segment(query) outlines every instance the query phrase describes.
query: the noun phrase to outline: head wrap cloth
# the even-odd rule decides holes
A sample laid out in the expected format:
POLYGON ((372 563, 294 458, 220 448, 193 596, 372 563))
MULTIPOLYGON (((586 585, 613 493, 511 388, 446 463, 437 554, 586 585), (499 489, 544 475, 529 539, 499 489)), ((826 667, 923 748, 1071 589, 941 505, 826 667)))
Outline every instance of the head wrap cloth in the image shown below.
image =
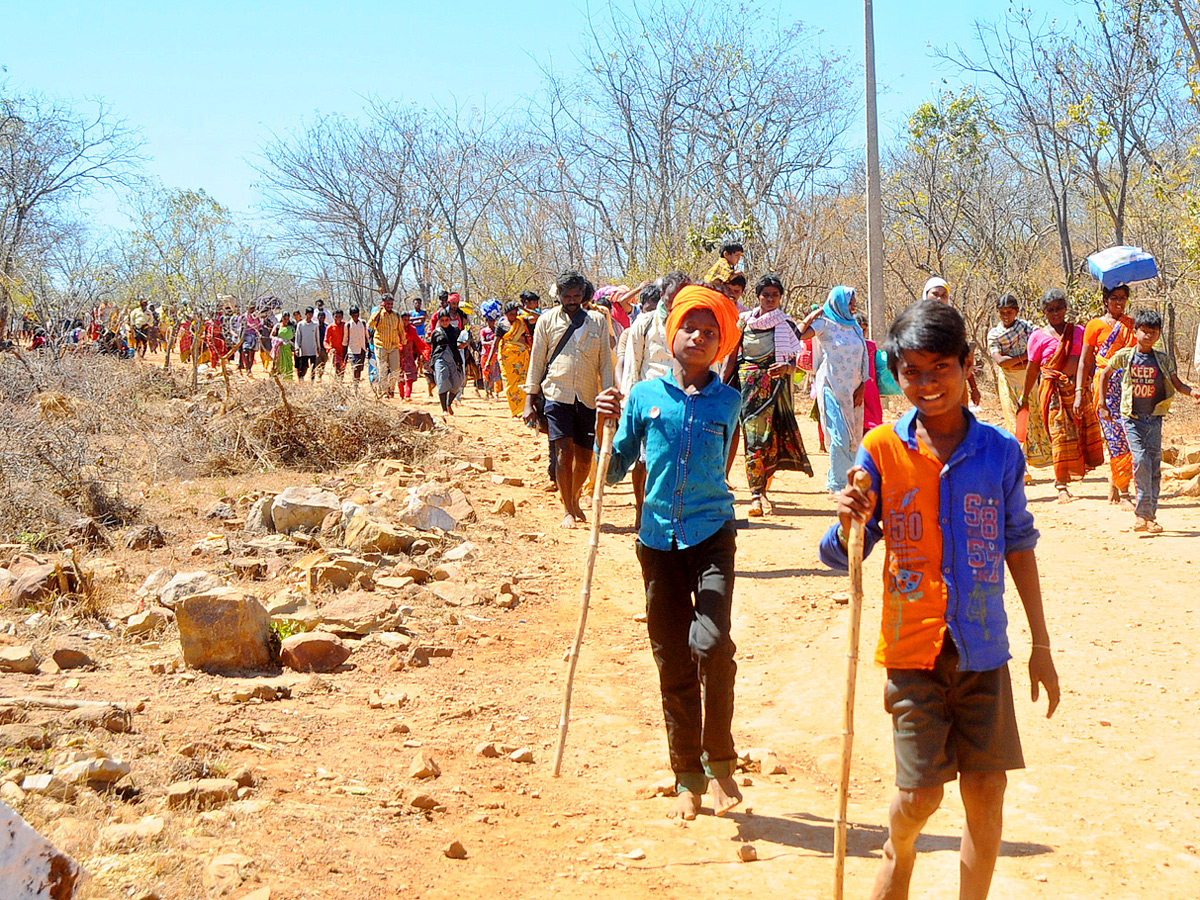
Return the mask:
POLYGON ((943 278, 935 276, 927 280, 922 291, 922 298, 928 297, 929 291, 937 287, 944 287, 949 293, 949 285, 943 278))
POLYGON ((713 289, 697 285, 686 285, 676 294, 665 327, 668 348, 672 348, 675 335, 688 312, 698 309, 706 309, 712 312, 718 323, 720 334, 719 345, 716 358, 721 359, 733 352, 740 340, 739 315, 736 305, 725 295, 713 289))

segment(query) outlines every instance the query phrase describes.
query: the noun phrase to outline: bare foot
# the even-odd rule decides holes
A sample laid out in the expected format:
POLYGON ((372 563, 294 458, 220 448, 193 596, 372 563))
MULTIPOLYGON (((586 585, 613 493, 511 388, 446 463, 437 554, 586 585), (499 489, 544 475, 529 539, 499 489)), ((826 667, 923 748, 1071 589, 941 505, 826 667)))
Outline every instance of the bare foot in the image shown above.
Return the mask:
POLYGON ((1108 489, 1108 502, 1113 505, 1119 504, 1121 497, 1119 489, 1114 485, 1110 483, 1108 489))
POLYGON ((737 786, 735 779, 731 776, 713 779, 710 783, 710 791, 712 795, 715 815, 719 817, 723 816, 740 804, 743 798, 737 786))
POLYGON ((577 524, 586 524, 587 520, 585 515, 582 509, 578 509, 572 514, 577 524))
POLYGON ((1067 488, 1064 486, 1057 486, 1057 490, 1058 494, 1057 498, 1057 502, 1061 504, 1071 503, 1074 499, 1067 488))
POLYGON ((565 529, 573 529, 576 524, 576 520, 572 514, 568 513, 564 518, 560 524, 560 528, 565 529))
POLYGON ((680 821, 692 821, 696 818, 700 808, 700 797, 689 791, 683 791, 677 795, 673 806, 667 817, 680 821))
POLYGON ((896 853, 892 842, 889 838, 884 844, 882 862, 870 895, 871 900, 904 900, 908 897, 911 878, 915 861, 915 850, 900 858, 896 853))
POLYGON ((1123 510, 1132 511, 1135 507, 1132 496, 1128 494, 1124 494, 1121 498, 1118 505, 1123 510))

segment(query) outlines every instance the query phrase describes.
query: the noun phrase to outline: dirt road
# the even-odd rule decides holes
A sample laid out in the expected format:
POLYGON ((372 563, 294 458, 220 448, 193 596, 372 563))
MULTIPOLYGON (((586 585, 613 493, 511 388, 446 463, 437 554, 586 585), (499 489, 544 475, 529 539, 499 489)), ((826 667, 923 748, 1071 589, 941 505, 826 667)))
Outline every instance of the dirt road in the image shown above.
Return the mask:
MULTIPOLYGON (((774 750, 787 774, 750 774, 743 807, 723 820, 706 814, 683 828, 665 819, 669 800, 643 798, 647 786, 669 774, 654 670, 639 614, 645 600, 634 552, 629 483, 610 489, 587 638, 579 667, 563 778, 550 776, 565 664, 574 631, 587 530, 561 531, 557 500, 543 490, 545 443, 508 417, 505 405, 469 398, 451 422, 463 454, 490 454, 498 473, 524 478, 525 487, 496 486, 487 475, 462 479, 482 519, 468 532, 482 556, 467 568, 480 583, 516 579, 521 602, 514 611, 486 607, 449 611, 429 629, 429 639, 455 648, 428 668, 394 671, 386 647, 367 641, 354 651, 352 672, 315 679, 293 673, 294 700, 233 708, 212 697, 219 677, 148 675, 146 661, 169 654, 171 647, 126 646, 104 658, 101 671, 78 676, 82 698, 146 700, 135 735, 107 736, 109 751, 132 759, 142 796, 129 803, 93 795, 81 808, 40 806, 31 819, 48 832, 73 819, 73 851, 95 875, 84 896, 240 897, 267 885, 274 900, 391 898, 692 897, 829 897, 846 632, 845 578, 822 568, 814 548, 832 513, 822 482, 828 457, 813 453, 817 478, 786 472, 774 486, 775 516, 741 524, 733 626, 739 665, 735 736, 740 747, 774 750), (170 813, 164 835, 116 850, 97 839, 96 827, 161 810, 160 792, 147 788, 187 769, 178 751, 197 742, 219 771, 250 764, 259 781, 251 798, 212 812, 170 813), (478 757, 474 747, 489 740, 533 749, 533 764, 478 757), (433 754, 443 773, 430 783, 407 777, 417 750, 433 754), (408 695, 404 706, 368 710, 368 691, 408 695), (518 502, 515 519, 486 513, 500 496, 518 502), (216 877, 213 860, 239 853, 231 878, 216 877), (410 805, 416 793, 430 794, 439 808, 418 814, 410 805), (450 840, 462 841, 468 858, 451 861, 441 852, 450 840), (738 862, 737 848, 753 842, 759 861, 738 862)), ((1160 537, 1129 532, 1132 514, 1107 507, 1099 474, 1083 483, 1077 503, 1058 506, 1045 479, 1031 488, 1049 623, 1065 697, 1053 720, 1028 700, 1028 637, 1015 596, 1010 598, 1013 670, 1027 769, 1010 776, 1004 842, 992 896, 999 898, 1179 898, 1200 896, 1200 774, 1195 733, 1200 700, 1200 666, 1196 664, 1200 518, 1197 501, 1164 502, 1160 537)), ((868 662, 860 666, 846 896, 864 896, 876 868, 893 771, 889 721, 882 708, 882 671, 868 662)), ((953 786, 921 841, 913 897, 956 898, 961 805, 953 786)), ((880 555, 867 560, 862 659, 870 660, 879 620, 880 555)), ((248 486, 235 479, 214 479, 185 486, 191 504, 248 486)), ((0 676, 0 693, 29 692, 24 676, 0 676)), ((748 501, 743 477, 734 469, 741 517, 748 501)), ((206 527, 195 517, 172 528, 206 527)), ((62 691, 61 675, 45 689, 62 691)))

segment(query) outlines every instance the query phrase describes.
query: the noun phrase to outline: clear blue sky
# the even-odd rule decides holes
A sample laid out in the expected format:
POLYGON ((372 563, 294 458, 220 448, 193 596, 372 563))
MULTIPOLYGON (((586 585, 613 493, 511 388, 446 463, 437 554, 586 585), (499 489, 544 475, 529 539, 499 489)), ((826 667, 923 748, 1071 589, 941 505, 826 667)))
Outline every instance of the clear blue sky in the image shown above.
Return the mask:
MULTIPOLYGON (((72 98, 102 98, 144 133, 151 160, 146 168, 169 187, 202 188, 235 211, 250 211, 258 199, 248 161, 273 133, 289 133, 316 111, 357 114, 365 94, 427 103, 457 97, 503 107, 538 88, 540 63, 552 58, 565 69, 585 21, 585 3, 524 0, 444 0, 240 2, 40 2, 11 3, 4 15, 0 65, 7 68, 8 89, 72 98)), ((1010 4, 1005 0, 881 0, 875 6, 882 135, 892 135, 911 109, 951 75, 938 69, 929 54, 929 44, 969 43, 974 19, 996 19, 1010 4)), ((820 33, 823 46, 843 54, 856 67, 861 64, 862 21, 859 3, 773 0, 783 22, 799 20, 820 33)), ((1066 0, 1040 0, 1047 13, 1062 15, 1066 0)))

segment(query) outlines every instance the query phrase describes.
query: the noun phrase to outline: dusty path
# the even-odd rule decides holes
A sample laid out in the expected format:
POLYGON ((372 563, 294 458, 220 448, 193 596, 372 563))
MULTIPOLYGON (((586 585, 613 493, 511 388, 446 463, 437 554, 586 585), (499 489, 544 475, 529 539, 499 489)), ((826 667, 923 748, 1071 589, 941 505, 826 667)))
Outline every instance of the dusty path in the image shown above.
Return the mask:
MULTIPOLYGON (((151 675, 147 663, 170 655, 171 646, 126 645, 105 659, 101 671, 79 675, 81 698, 146 700, 136 734, 105 738, 110 751, 131 759, 144 796, 131 805, 93 795, 82 809, 43 807, 47 830, 73 818, 74 851, 95 875, 86 897, 224 897, 239 900, 253 888, 270 885, 273 900, 394 898, 691 897, 829 897, 834 791, 839 756, 847 613, 833 598, 848 586, 816 560, 816 540, 831 520, 831 501, 822 488, 826 456, 813 454, 817 478, 785 472, 773 491, 777 513, 742 525, 733 624, 739 664, 735 735, 740 748, 770 747, 787 767, 787 775, 751 775, 744 806, 726 819, 706 815, 682 828, 664 818, 670 801, 644 798, 645 787, 669 774, 655 675, 639 613, 645 599, 634 551, 629 483, 610 490, 586 643, 579 667, 564 778, 550 776, 565 664, 575 625, 587 530, 561 532, 557 499, 544 491, 545 442, 509 418, 505 405, 469 398, 450 423, 463 455, 490 454, 498 473, 525 478, 525 487, 496 486, 487 474, 462 479, 482 519, 468 531, 483 555, 468 571, 488 585, 524 572, 517 609, 451 609, 429 627, 428 638, 455 651, 427 668, 396 671, 384 646, 364 640, 349 672, 316 680, 292 673, 294 700, 255 706, 222 705, 211 694, 222 680, 208 675, 151 675), (212 812, 169 814, 166 833, 131 850, 106 847, 95 838, 97 825, 157 812, 161 786, 189 765, 178 751, 197 741, 220 768, 252 765, 260 781, 251 798, 212 812), (488 740, 533 748, 533 765, 475 756, 475 746, 488 740), (443 771, 434 782, 413 782, 407 771, 417 749, 433 754, 443 771), (210 862, 227 852, 245 855, 232 880, 214 880, 210 862), (370 690, 408 695, 402 708, 367 709, 370 690), (518 501, 515 519, 487 513, 502 495, 518 501), (440 852, 452 838, 465 844, 467 859, 450 861, 440 852), (409 801, 425 791, 441 808, 416 814, 409 801), (744 841, 754 842, 760 860, 741 864, 735 852, 744 841)), ((1003 851, 992 895, 998 898, 1179 898, 1200 896, 1200 767, 1195 758, 1200 669, 1197 664, 1200 503, 1166 501, 1160 517, 1167 533, 1152 539, 1128 531, 1132 516, 1103 504, 1105 484, 1099 475, 1082 484, 1078 503, 1057 506, 1045 480, 1032 488, 1048 616, 1065 698, 1053 721, 1028 700, 1028 638, 1015 596, 1009 605, 1018 713, 1029 768, 1010 777, 1003 851)), ((863 897, 876 867, 893 771, 889 722, 882 709, 882 671, 867 662, 860 666, 847 897, 863 897)), ((953 788, 922 841, 913 897, 955 898, 961 805, 953 788)), ((880 558, 866 562, 868 594, 860 655, 869 661, 879 619, 880 558)), ((195 506, 266 480, 228 478, 180 485, 195 506)), ((0 693, 29 692, 26 680, 0 675, 0 693)), ((735 468, 739 516, 746 510, 745 482, 735 468)), ((172 530, 207 527, 194 515, 172 530)), ((62 675, 43 689, 64 691, 62 675)))
MULTIPOLYGON (((652 664, 642 627, 633 620, 645 601, 632 544, 632 498, 627 483, 610 492, 588 633, 577 682, 565 778, 542 791, 551 833, 534 826, 511 845, 529 856, 517 895, 685 896, 697 889, 714 896, 826 896, 831 869, 831 817, 839 756, 846 613, 832 598, 847 587, 816 560, 815 543, 830 520, 830 501, 823 488, 825 457, 814 455, 817 478, 786 473, 775 488, 776 516, 742 523, 733 633, 740 649, 735 734, 741 747, 771 747, 789 768, 786 776, 752 775, 744 810, 722 821, 706 815, 683 829, 664 820, 665 800, 637 800, 638 790, 664 769, 666 754, 652 664), (734 859, 740 841, 754 841, 760 861, 747 866, 734 859), (621 853, 643 851, 645 860, 623 860, 621 853)), ((1065 699, 1052 721, 1028 699, 1028 638, 1018 600, 1009 591, 1013 666, 1027 769, 1011 775, 1003 849, 993 892, 994 897, 1182 897, 1200 894, 1200 772, 1193 729, 1200 700, 1200 667, 1196 662, 1200 518, 1195 501, 1166 501, 1160 517, 1168 531, 1155 539, 1129 532, 1131 515, 1103 504, 1105 484, 1098 474, 1081 485, 1079 501, 1060 507, 1044 478, 1029 490, 1042 537, 1038 555, 1065 699)), ((883 671, 871 664, 860 666, 847 895, 863 896, 874 874, 893 771, 889 720, 882 708, 883 671)), ((551 676, 538 690, 549 739, 563 666, 557 651, 569 645, 577 603, 577 566, 584 553, 585 533, 554 533, 555 508, 532 510, 568 568, 548 615, 547 656, 512 660, 551 676)), ((953 787, 922 841, 914 897, 955 897, 962 809, 953 787)), ((517 861, 485 845, 460 874, 503 894, 517 861)), ((879 622, 880 557, 866 562, 867 599, 861 655, 870 658, 879 622)), ((497 408, 473 402, 454 423, 466 435, 492 434, 510 427, 497 408)), ((740 516, 745 510, 744 482, 735 471, 740 516)), ((457 877, 444 896, 460 894, 457 877)))

